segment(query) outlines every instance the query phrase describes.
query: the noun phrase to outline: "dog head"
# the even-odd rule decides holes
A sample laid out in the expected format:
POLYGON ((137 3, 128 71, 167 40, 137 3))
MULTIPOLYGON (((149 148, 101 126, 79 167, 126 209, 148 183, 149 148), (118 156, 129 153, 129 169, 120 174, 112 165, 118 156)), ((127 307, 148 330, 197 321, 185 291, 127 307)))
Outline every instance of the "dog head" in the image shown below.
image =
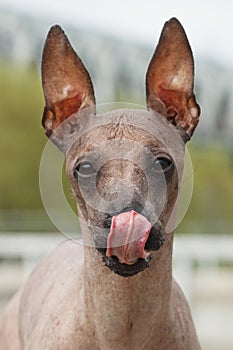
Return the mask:
POLYGON ((42 66, 42 77, 45 100, 45 107, 42 123, 48 137, 65 153, 67 174, 77 201, 79 213, 82 223, 83 238, 86 245, 94 245, 101 253, 107 266, 122 276, 132 276, 148 267, 152 252, 160 249, 166 235, 168 222, 174 219, 174 210, 180 185, 183 167, 184 145, 191 137, 197 125, 200 112, 193 93, 194 71, 193 56, 185 33, 180 23, 174 18, 165 24, 157 47, 148 68, 146 76, 146 87, 147 109, 119 109, 97 114, 93 86, 89 74, 78 56, 71 46, 65 34, 59 26, 52 27, 48 35, 44 48, 42 66))

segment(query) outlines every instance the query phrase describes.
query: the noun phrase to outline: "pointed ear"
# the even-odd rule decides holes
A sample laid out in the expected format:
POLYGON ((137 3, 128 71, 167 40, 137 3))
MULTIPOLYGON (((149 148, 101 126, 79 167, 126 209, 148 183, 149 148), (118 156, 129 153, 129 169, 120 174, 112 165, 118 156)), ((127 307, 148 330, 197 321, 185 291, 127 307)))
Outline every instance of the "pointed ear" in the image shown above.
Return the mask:
POLYGON ((200 109, 197 103, 193 92, 194 78, 194 64, 192 52, 187 38, 183 28, 177 19, 173 18, 165 24, 159 42, 148 68, 146 79, 146 85, 147 107, 154 110, 162 115, 178 128, 186 141, 190 139, 198 123, 200 113, 200 109))
POLYGON ((56 25, 51 28, 47 37, 44 48, 42 62, 42 81, 45 100, 45 106, 42 124, 48 137, 49 137, 61 123, 70 116, 82 109, 89 107, 95 110, 95 100, 92 82, 88 72, 80 59, 72 47, 67 37, 64 33, 60 26, 56 25))

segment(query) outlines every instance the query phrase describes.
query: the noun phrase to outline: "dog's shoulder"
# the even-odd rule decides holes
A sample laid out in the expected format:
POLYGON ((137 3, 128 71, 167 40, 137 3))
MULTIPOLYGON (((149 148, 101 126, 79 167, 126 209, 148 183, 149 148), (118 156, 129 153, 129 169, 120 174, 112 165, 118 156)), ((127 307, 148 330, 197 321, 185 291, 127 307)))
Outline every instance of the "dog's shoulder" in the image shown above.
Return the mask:
POLYGON ((83 249, 82 245, 78 241, 70 240, 65 240, 57 245, 48 255, 44 257, 40 263, 38 264, 29 277, 27 284, 34 283, 40 283, 51 281, 51 283, 56 283, 57 280, 62 280, 64 277, 67 281, 67 277, 75 271, 77 273, 81 267, 83 262, 83 249))
POLYGON ((59 286, 58 290, 67 289, 69 286, 71 280, 72 282, 74 277, 76 278, 80 275, 81 279, 81 273, 83 262, 83 247, 76 241, 70 240, 66 240, 57 245, 47 256, 42 259, 42 260, 32 272, 29 277, 26 283, 22 297, 22 298, 26 297, 33 292, 34 296, 41 293, 41 299, 43 294, 49 297, 55 288, 59 286), (37 292, 37 287, 40 289, 37 292))
MULTIPOLYGON (((83 247, 75 241, 69 240, 61 243, 46 257, 42 261, 32 272, 27 281, 22 294, 20 302, 20 310, 19 314, 20 320, 20 332, 24 338, 29 338, 34 342, 38 340, 39 345, 39 339, 33 339, 33 333, 36 337, 40 337, 42 331, 45 335, 47 331, 55 334, 63 324, 64 313, 66 313, 66 326, 72 328, 74 322, 73 315, 80 314, 80 309, 83 304, 83 277, 82 273, 83 259, 83 247)), ((64 325, 61 331, 66 333, 64 325)))
MULTIPOLYGON (((175 345, 177 340, 179 345, 179 349, 201 350, 197 335, 191 315, 191 311, 185 296, 180 287, 178 283, 173 279, 172 292, 171 297, 172 309, 172 323, 171 332, 173 335, 173 341, 174 349, 178 349, 175 345)), ((172 345, 170 348, 172 350, 172 345)))

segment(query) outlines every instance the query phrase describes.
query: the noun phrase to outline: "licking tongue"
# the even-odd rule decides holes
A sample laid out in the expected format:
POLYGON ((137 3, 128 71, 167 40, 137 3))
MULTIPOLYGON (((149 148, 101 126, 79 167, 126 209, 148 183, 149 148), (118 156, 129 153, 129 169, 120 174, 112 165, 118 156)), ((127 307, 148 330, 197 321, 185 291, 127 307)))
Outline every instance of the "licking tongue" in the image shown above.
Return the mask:
POLYGON ((122 213, 116 216, 113 216, 109 235, 108 234, 106 257, 116 256, 120 263, 124 263, 130 265, 134 264, 139 258, 147 258, 150 253, 144 249, 147 240, 151 229, 151 224, 145 217, 135 211, 131 211, 122 213))

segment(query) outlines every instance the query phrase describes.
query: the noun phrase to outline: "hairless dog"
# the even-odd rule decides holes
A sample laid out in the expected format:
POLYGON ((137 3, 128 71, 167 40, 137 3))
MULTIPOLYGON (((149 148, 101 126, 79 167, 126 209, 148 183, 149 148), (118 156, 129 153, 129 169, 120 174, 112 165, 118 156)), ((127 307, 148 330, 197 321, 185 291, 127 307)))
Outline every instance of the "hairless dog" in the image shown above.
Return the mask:
POLYGON ((200 111, 193 92, 194 78, 194 65, 192 52, 183 28, 177 19, 173 18, 165 24, 157 47, 149 65, 146 76, 146 109, 119 109, 97 114, 93 85, 88 72, 59 26, 52 27, 48 35, 43 52, 42 73, 45 106, 42 123, 46 134, 66 156, 66 171, 77 203, 82 235, 82 243, 68 239, 57 247, 33 271, 24 287, 14 296, 4 311, 0 321, 0 350, 111 350, 199 350, 200 346, 193 323, 189 307, 181 290, 172 277, 172 256, 173 236, 177 200, 181 182, 185 144, 191 137, 198 123, 200 111))

